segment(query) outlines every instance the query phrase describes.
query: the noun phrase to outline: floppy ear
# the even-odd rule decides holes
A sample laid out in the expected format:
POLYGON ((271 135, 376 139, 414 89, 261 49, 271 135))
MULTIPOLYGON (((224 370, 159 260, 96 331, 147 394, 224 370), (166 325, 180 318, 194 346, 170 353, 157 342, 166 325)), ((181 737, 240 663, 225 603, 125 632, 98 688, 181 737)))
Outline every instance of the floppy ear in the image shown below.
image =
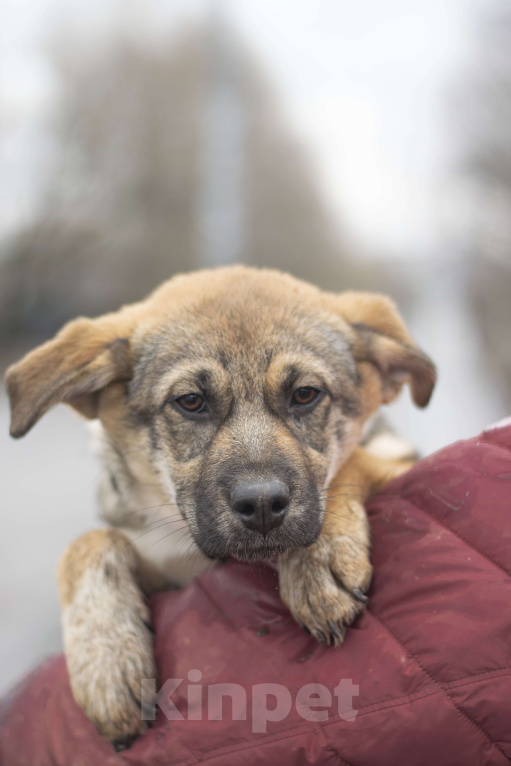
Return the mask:
POLYGON ((47 410, 58 402, 67 402, 88 418, 96 417, 100 390, 115 380, 128 379, 131 374, 131 362, 130 339, 125 335, 130 323, 122 320, 121 312, 94 319, 79 318, 69 323, 50 341, 29 353, 20 361, 7 370, 6 381, 11 407, 11 435, 16 438, 25 435, 47 410))
POLYGON ((413 400, 417 406, 424 407, 428 404, 436 381, 436 372, 434 364, 413 342, 392 300, 385 296, 376 294, 348 292, 338 297, 339 310, 344 319, 350 324, 355 332, 355 344, 354 351, 356 360, 370 362, 378 369, 382 382, 382 399, 385 404, 392 401, 398 394, 405 383, 410 385, 413 400))

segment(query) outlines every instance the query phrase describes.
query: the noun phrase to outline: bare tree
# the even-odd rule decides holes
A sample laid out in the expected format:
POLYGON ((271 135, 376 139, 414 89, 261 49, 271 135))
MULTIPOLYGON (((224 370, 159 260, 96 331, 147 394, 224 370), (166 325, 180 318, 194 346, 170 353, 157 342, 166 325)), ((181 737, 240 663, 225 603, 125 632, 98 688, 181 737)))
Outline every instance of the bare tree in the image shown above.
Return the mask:
MULTIPOLYGON (((90 46, 65 37, 52 49, 60 84, 60 96, 53 121, 54 169, 35 221, 6 245, 7 255, 0 263, 0 326, 13 332, 37 331, 47 335, 76 314, 95 315, 139 298, 177 271, 188 270, 203 264, 200 251, 200 206, 204 169, 204 125, 210 79, 208 27, 188 29, 164 45, 137 44, 118 34, 100 45, 90 46)), ((238 59, 243 115, 243 199, 245 221, 240 259, 249 263, 283 269, 330 289, 363 288, 389 290, 389 279, 383 267, 356 261, 334 232, 301 147, 291 135, 272 90, 250 57, 240 47, 238 59)))
POLYGON ((474 59, 471 69, 466 75, 466 85, 459 92, 455 102, 462 172, 475 187, 476 202, 473 213, 474 250, 471 289, 473 303, 480 325, 486 364, 494 374, 505 400, 511 404, 511 345, 509 341, 509 328, 511 324, 511 48, 511 9, 507 3, 500 0, 489 9, 487 7, 477 29, 474 59))
POLYGON ((174 272, 194 267, 196 233, 195 207, 198 190, 198 151, 203 69, 201 35, 197 31, 184 33, 164 49, 138 47, 119 36, 100 50, 74 44, 54 49, 54 59, 60 82, 60 94, 53 129, 56 160, 49 187, 41 201, 39 213, 32 225, 9 243, 0 278, 2 323, 14 329, 51 331, 64 320, 79 313, 96 314, 137 299, 174 272))

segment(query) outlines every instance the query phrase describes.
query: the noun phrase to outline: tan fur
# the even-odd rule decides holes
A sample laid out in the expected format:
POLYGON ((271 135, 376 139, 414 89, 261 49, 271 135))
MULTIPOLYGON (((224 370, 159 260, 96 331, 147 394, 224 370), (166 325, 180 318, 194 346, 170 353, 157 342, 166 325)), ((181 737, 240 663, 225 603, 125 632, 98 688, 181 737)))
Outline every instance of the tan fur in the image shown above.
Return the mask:
POLYGON ((140 679, 156 674, 144 594, 172 582, 181 584, 209 564, 205 554, 246 559, 278 557, 281 596, 298 622, 325 643, 341 644, 347 625, 363 610, 371 577, 369 530, 363 504, 369 493, 409 463, 385 460, 358 448, 364 425, 383 403, 393 400, 407 383, 418 406, 426 406, 435 383, 434 365, 413 343, 393 303, 384 296, 361 293, 330 294, 279 272, 236 266, 175 277, 142 302, 103 317, 71 321, 53 340, 33 351, 6 372, 12 411, 11 435, 23 436, 52 405, 63 400, 97 423, 96 434, 105 467, 100 486, 101 515, 114 529, 91 532, 70 545, 59 568, 65 648, 74 696, 103 735, 114 741, 140 732, 140 679), (263 475, 277 472, 293 489, 284 524, 263 537, 247 530, 226 499, 233 477, 263 475), (177 410, 176 399, 207 387, 213 409, 200 423, 177 410), (291 393, 304 385, 322 393, 306 417, 290 407, 291 393))
POLYGON ((329 488, 326 512, 321 534, 317 542, 305 550, 301 549, 284 554, 279 561, 280 594, 297 621, 317 638, 328 644, 340 645, 344 639, 346 627, 351 623, 356 615, 364 610, 366 601, 364 594, 370 584, 372 572, 369 556, 370 544, 369 529, 364 507, 365 501, 390 479, 407 470, 414 463, 410 461, 390 460, 375 456, 357 447, 334 478, 329 488))
POLYGON ((126 739, 145 728, 141 717, 141 679, 158 677, 153 651, 149 609, 141 592, 137 578, 137 557, 135 551, 123 535, 113 530, 97 530, 82 536, 69 547, 61 562, 58 575, 61 597, 65 652, 72 690, 76 700, 105 737, 114 741, 126 739))
POLYGON ((136 575, 136 556, 125 537, 120 533, 114 530, 101 529, 92 531, 79 538, 67 549, 60 562, 57 575, 59 585, 61 605, 65 607, 72 603, 77 588, 84 573, 87 569, 100 567, 106 553, 114 553, 125 560, 127 566, 134 576, 136 575))

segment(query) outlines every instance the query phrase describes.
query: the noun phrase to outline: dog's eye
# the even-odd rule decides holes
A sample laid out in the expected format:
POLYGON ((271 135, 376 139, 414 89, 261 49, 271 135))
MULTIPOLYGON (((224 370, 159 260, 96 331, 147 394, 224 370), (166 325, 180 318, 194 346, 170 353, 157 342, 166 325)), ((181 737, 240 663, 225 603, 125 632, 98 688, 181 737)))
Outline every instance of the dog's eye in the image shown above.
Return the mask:
POLYGON ((318 397, 320 393, 317 389, 310 387, 300 387, 294 391, 291 401, 291 404, 301 406, 312 404, 318 397))
POLYGON ((191 393, 180 397, 175 400, 176 404, 181 408, 187 412, 194 413, 198 413, 204 411, 206 406, 204 398, 200 395, 191 393))

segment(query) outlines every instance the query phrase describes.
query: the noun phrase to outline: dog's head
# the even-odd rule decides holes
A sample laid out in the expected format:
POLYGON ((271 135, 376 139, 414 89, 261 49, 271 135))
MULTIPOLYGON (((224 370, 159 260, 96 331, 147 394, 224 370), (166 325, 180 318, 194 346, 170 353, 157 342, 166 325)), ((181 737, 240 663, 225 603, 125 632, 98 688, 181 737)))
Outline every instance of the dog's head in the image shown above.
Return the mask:
POLYGON ((145 301, 97 319, 78 319, 68 324, 55 338, 32 352, 6 372, 12 411, 11 435, 22 437, 55 402, 67 402, 89 418, 100 418, 109 440, 128 468, 129 480, 158 483, 186 520, 199 547, 210 557, 267 558, 291 548, 311 545, 320 533, 325 509, 325 487, 358 442, 364 421, 381 405, 395 398, 405 382, 409 384, 416 405, 427 405, 436 379, 432 363, 413 343, 392 302, 383 296, 358 293, 328 294, 279 272, 232 267, 180 276, 163 285, 145 301))

